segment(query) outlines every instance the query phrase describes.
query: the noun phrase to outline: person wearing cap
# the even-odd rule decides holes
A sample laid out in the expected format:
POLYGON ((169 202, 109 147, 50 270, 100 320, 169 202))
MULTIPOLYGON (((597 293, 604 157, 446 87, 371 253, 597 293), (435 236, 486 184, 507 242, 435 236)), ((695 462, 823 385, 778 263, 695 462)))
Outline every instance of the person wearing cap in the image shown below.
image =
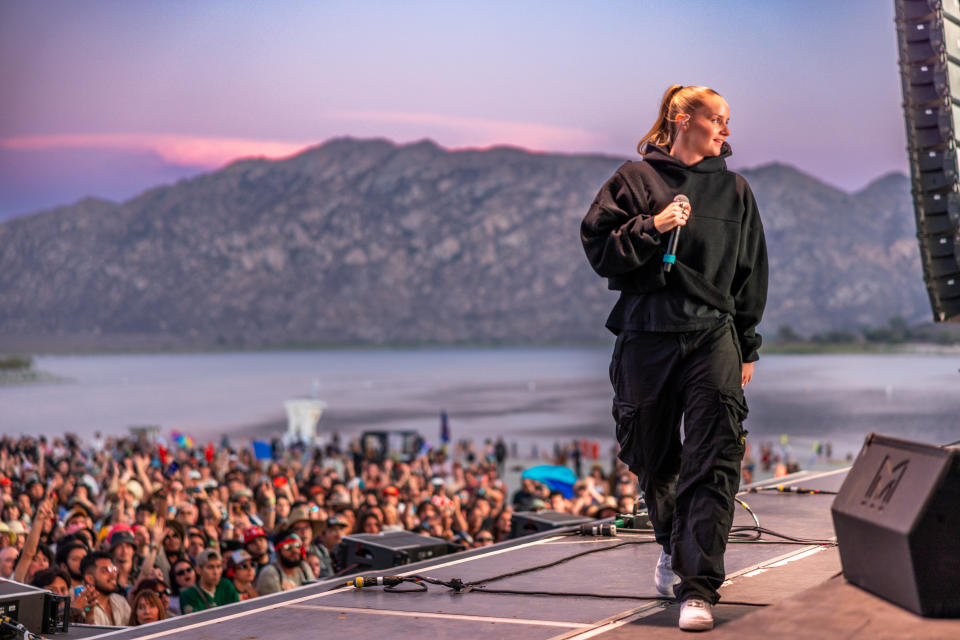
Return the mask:
POLYGON ((240 596, 240 601, 258 597, 259 594, 253 584, 256 578, 256 563, 250 554, 242 549, 238 549, 226 556, 226 576, 231 579, 240 596))
POLYGON ((182 612, 186 614, 240 601, 239 593, 230 580, 223 577, 223 565, 220 553, 215 549, 210 548, 199 553, 196 559, 198 570, 198 579, 196 584, 183 590, 180 595, 180 605, 182 612))
POLYGON ((126 525, 114 525, 108 537, 109 547, 109 553, 118 570, 117 577, 118 589, 126 596, 136 578, 135 574, 138 568, 135 564, 135 558, 136 546, 134 536, 126 525))
POLYGON ((343 540, 344 533, 347 528, 347 523, 338 516, 335 515, 328 518, 325 523, 325 528, 322 533, 320 539, 321 543, 318 547, 318 554, 320 558, 321 568, 321 574, 318 576, 323 578, 332 577, 340 568, 337 561, 337 548, 343 540))
POLYGON ((263 528, 259 526, 251 526, 243 531, 243 540, 244 548, 252 557, 255 563, 256 575, 258 577, 264 568, 270 565, 272 561, 268 537, 263 528))
POLYGON ((275 546, 278 560, 262 570, 256 581, 256 589, 260 595, 266 595, 299 587, 306 582, 315 579, 312 571, 305 559, 306 554, 303 542, 297 534, 289 533, 278 541, 275 546))

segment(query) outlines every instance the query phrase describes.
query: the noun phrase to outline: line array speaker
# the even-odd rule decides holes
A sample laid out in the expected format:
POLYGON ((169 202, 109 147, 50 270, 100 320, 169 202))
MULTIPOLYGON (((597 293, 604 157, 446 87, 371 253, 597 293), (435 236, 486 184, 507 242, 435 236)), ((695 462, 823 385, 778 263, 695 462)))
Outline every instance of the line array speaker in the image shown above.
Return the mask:
POLYGON ((957 159, 957 141, 960 134, 960 0, 895 0, 902 90, 915 214, 924 277, 935 321, 960 321, 960 176, 957 159))

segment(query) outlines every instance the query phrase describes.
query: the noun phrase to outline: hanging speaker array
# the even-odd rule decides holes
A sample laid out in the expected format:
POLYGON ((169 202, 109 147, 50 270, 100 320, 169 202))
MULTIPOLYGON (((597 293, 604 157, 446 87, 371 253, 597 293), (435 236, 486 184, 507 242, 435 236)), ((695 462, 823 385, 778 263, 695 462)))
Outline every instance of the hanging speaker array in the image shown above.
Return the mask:
POLYGON ((960 133, 960 0, 895 0, 903 100, 911 175, 912 191, 923 272, 935 321, 960 321, 960 185, 957 156, 958 140, 960 133))

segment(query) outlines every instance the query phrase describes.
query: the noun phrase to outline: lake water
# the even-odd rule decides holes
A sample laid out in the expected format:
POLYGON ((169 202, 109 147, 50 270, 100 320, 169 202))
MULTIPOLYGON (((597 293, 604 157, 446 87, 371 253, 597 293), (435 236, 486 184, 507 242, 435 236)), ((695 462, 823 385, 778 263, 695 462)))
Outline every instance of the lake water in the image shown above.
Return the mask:
MULTIPOLYGON (((57 383, 0 386, 0 430, 5 433, 59 434, 69 430, 87 438, 95 431, 124 434, 128 425, 153 424, 190 433, 201 442, 226 434, 237 439, 278 434, 284 429, 283 401, 315 394, 329 405, 320 423, 322 433, 337 431, 346 437, 368 428, 414 428, 431 440, 437 440, 440 409, 447 409, 454 439, 504 436, 526 451, 536 443, 542 450, 559 441, 581 438, 597 439, 606 447, 612 444, 607 348, 359 350, 194 354, 50 356, 36 358, 36 368, 66 379, 57 383)), ((857 451, 865 435, 872 431, 933 443, 960 440, 960 359, 955 355, 767 355, 758 363, 754 381, 746 391, 751 414, 746 424, 754 443, 788 434, 795 451, 806 451, 815 440, 832 442, 838 455, 857 451)))

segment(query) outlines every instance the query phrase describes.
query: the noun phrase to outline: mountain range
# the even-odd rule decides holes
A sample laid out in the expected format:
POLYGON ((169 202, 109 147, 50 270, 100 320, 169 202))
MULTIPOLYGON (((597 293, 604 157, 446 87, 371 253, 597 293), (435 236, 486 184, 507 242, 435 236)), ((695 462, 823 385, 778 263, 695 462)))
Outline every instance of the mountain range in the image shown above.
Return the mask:
MULTIPOLYGON (((616 297, 588 266, 579 241, 579 223, 596 193, 624 159, 607 156, 542 154, 507 147, 449 152, 428 141, 399 146, 386 140, 336 139, 283 160, 241 159, 218 171, 155 188, 121 204, 94 198, 0 223, 0 350, 261 348, 357 344, 570 343, 605 340, 604 320, 616 297)), ((889 173, 855 193, 845 193, 784 164, 770 164, 742 171, 754 190, 764 223, 770 258, 770 295, 760 332, 769 334, 786 324, 802 334, 883 325, 894 315, 915 322, 931 318, 922 278, 907 176, 889 173)))

